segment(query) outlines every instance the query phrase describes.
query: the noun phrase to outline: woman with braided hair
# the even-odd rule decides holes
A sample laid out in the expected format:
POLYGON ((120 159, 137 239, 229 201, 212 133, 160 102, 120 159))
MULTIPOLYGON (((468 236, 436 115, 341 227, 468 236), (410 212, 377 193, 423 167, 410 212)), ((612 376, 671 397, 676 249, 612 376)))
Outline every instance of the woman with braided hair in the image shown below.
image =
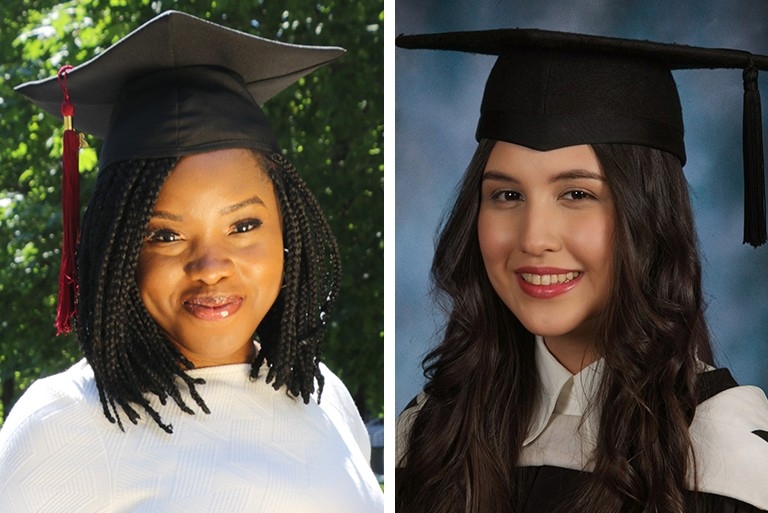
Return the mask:
MULTIPOLYGON (((196 391, 195 382, 182 369, 225 364, 227 359, 253 361, 252 375, 256 378, 264 361, 268 362, 265 379, 276 389, 286 386, 289 393, 308 402, 318 380, 320 392, 323 378, 318 366, 321 341, 325 325, 322 317, 328 312, 337 293, 340 267, 335 241, 313 196, 294 168, 279 154, 230 149, 172 160, 128 161, 110 167, 99 176, 83 226, 80 255, 80 273, 79 320, 83 352, 97 375, 107 417, 121 425, 121 412, 134 422, 138 415, 131 404, 140 405, 165 431, 172 432, 142 394, 146 389, 169 395, 184 411, 192 412, 179 395, 174 380, 182 378, 200 409, 209 409, 196 391), (260 301, 230 347, 220 340, 212 349, 207 336, 196 342, 196 332, 186 333, 185 329, 201 330, 201 325, 184 323, 185 315, 163 304, 175 285, 170 278, 177 261, 162 266, 164 254, 176 255, 188 241, 164 214, 170 212, 177 218, 180 208, 166 208, 172 200, 182 206, 193 205, 207 212, 216 212, 200 198, 222 182, 234 168, 232 190, 243 190, 246 172, 268 190, 253 199, 254 204, 265 202, 262 196, 275 196, 271 203, 272 224, 259 218, 240 220, 227 235, 243 237, 248 233, 274 228, 267 263, 249 262, 243 272, 270 270, 269 276, 256 275, 254 280, 259 286, 254 293, 260 301), (218 180, 201 192, 198 180, 188 184, 188 196, 184 196, 183 173, 195 168, 198 158, 203 164, 201 180, 215 171, 218 180), (138 360, 120 347, 133 347, 143 356, 138 360), (242 344, 255 332, 258 338, 258 352, 253 344, 242 344), (125 301, 104 300, 124 296, 125 301), (315 312, 312 318, 298 312, 315 312), (262 285, 267 279, 272 287, 262 285)), ((198 296, 178 301, 192 317, 237 322, 233 310, 249 306, 249 297, 198 296)), ((212 263, 194 261, 203 291, 220 281, 220 275, 235 274, 212 263)), ((209 323, 213 336, 222 337, 219 323, 209 323)))
MULTIPOLYGON (((62 374, 38 380, 17 403, 0 432, 0 512, 42 511, 383 511, 382 493, 369 464, 370 447, 364 425, 345 386, 321 361, 323 338, 338 290, 341 269, 337 245, 318 203, 291 163, 283 156, 259 104, 309 72, 343 54, 340 48, 295 46, 256 38, 175 11, 156 17, 88 63, 64 72, 65 93, 76 106, 75 124, 104 139, 97 181, 83 220, 77 255, 77 312, 62 315, 64 330, 73 318, 85 359, 62 374), (103 82, 103 69, 110 70, 109 83, 103 82)), ((46 109, 46 99, 60 93, 56 79, 23 85, 19 90, 46 109)))

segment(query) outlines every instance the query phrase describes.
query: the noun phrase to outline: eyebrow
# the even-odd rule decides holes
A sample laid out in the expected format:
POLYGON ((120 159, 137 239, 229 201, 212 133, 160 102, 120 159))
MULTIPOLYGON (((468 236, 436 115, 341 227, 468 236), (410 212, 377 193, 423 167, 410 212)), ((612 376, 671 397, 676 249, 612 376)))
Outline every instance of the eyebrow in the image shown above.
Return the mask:
MULTIPOLYGON (((549 179, 549 183, 555 183, 561 181, 581 179, 587 179, 596 180, 601 182, 605 182, 605 178, 600 174, 592 171, 580 169, 575 169, 558 173, 549 179)), ((518 179, 514 177, 498 171, 486 171, 483 175, 482 180, 493 180, 516 184, 521 183, 518 179)))
POLYGON ((550 178, 549 182, 554 183, 559 181, 581 179, 587 179, 596 180, 601 182, 605 182, 605 177, 600 174, 593 171, 578 169, 571 170, 560 173, 550 178))
POLYGON ((156 210, 152 212, 151 218, 160 218, 180 222, 183 220, 182 217, 165 211, 156 210))
MULTIPOLYGON (((235 212, 250 205, 265 205, 262 199, 257 196, 255 196, 224 208, 220 211, 220 215, 227 215, 235 212)), ((160 218, 179 222, 183 222, 183 217, 166 211, 159 210, 155 210, 151 217, 156 218, 160 218)))
POLYGON ((252 205, 258 205, 265 206, 263 200, 258 196, 253 196, 253 197, 227 207, 226 207, 220 211, 220 215, 227 215, 237 211, 247 206, 252 205))

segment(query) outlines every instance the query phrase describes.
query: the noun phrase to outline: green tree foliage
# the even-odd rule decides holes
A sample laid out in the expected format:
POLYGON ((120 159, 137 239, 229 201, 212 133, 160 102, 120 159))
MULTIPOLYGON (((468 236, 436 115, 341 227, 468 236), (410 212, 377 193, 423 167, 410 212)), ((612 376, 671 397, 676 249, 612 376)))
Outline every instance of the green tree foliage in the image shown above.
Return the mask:
MULTIPOLYGON (((383 409, 383 0, 322 0, 318 3, 301 0, 210 1, 86 0, 59 3, 30 0, 4 0, 0 5, 0 141, 0 291, 0 380, 2 384, 2 406, 6 412, 32 380, 64 369, 81 357, 75 336, 55 337, 54 325, 61 227, 60 188, 61 127, 57 120, 40 112, 11 89, 24 81, 51 77, 62 64, 80 64, 162 11, 176 9, 250 33, 287 42, 342 46, 349 51, 343 58, 301 80, 264 106, 284 149, 316 193, 337 236, 342 253, 344 269, 342 292, 326 349, 326 361, 346 383, 362 411, 376 417, 383 409)), ((91 139, 91 148, 80 151, 83 208, 93 184, 100 141, 91 139)))

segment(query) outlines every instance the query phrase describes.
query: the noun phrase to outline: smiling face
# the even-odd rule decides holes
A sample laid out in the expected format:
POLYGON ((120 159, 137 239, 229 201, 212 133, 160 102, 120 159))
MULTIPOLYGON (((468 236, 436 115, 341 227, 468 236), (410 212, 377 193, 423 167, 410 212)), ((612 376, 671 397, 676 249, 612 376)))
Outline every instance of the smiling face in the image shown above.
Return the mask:
POLYGON ((497 142, 490 155, 483 175, 478 223, 479 244, 486 270, 493 288, 507 306, 529 331, 545 337, 549 346, 559 341, 582 346, 594 339, 594 320, 607 298, 610 286, 610 265, 612 254, 613 202, 600 165, 591 147, 582 145, 541 152, 505 142, 497 142))
POLYGON ((161 188, 139 256, 137 278, 142 300, 149 313, 179 350, 198 367, 249 362, 253 355, 252 337, 256 329, 277 298, 281 286, 283 267, 283 246, 280 213, 273 185, 250 150, 228 149, 183 157, 161 188))

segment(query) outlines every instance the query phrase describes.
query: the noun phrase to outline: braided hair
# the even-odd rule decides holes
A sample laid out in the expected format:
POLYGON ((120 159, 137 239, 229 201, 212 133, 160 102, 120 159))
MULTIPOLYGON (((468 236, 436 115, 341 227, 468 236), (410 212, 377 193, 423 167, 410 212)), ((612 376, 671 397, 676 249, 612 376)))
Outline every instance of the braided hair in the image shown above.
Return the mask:
MULTIPOLYGON (((211 413, 197 389, 205 380, 191 377, 186 371, 195 367, 165 335, 143 305, 136 278, 138 257, 160 189, 179 160, 178 159, 137 159, 114 163, 100 172, 84 217, 78 251, 78 273, 79 279, 77 329, 80 346, 93 371, 105 417, 124 431, 123 415, 136 425, 142 409, 165 432, 172 433, 172 426, 165 423, 150 401, 153 394, 163 406, 171 399, 184 413, 195 413, 182 396, 180 387, 185 387, 196 406, 206 413, 211 413)), ((273 182, 281 214, 285 249, 283 289, 254 334, 262 347, 252 362, 251 377, 256 379, 263 364, 267 366, 266 381, 278 390, 285 386, 287 393, 308 403, 317 383, 319 401, 324 381, 319 368, 323 338, 339 288, 341 269, 339 254, 335 239, 317 201, 292 164, 280 154, 254 151, 257 161, 273 182)))

